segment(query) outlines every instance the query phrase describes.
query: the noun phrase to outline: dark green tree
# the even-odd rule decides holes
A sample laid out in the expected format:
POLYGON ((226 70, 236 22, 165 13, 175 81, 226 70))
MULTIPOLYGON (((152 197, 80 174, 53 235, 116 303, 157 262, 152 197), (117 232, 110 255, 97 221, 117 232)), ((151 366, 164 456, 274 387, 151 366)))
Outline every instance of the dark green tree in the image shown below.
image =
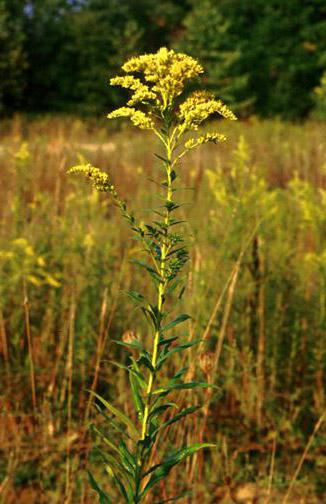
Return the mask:
POLYGON ((76 58, 76 51, 71 22, 74 4, 67 0, 30 0, 25 11, 25 18, 24 29, 26 36, 25 46, 29 64, 26 76, 26 87, 25 106, 27 110, 38 111, 56 111, 67 110, 77 98, 76 90, 74 84, 77 69, 76 58))
POLYGON ((248 88, 248 74, 242 71, 240 67, 241 53, 239 40, 230 32, 231 22, 221 9, 220 4, 213 0, 204 0, 200 2, 193 2, 193 8, 185 18, 183 23, 184 29, 183 38, 176 43, 178 48, 200 59, 206 70, 205 88, 209 88, 220 96, 225 101, 232 104, 233 109, 238 111, 246 109, 251 105, 252 101, 248 88))
POLYGON ((22 29, 23 19, 23 2, 14 0, 0 0, 0 101, 0 112, 11 112, 17 109, 21 104, 24 87, 24 73, 26 66, 26 60, 24 50, 24 34, 22 29))
POLYGON ((209 83, 221 91, 221 96, 228 100, 232 99, 246 104, 254 97, 255 112, 265 116, 279 115, 290 120, 306 116, 313 106, 313 90, 319 82, 324 65, 322 56, 326 50, 326 5, 324 0, 231 0, 204 0, 200 2, 193 2, 193 8, 184 21, 185 31, 181 46, 204 61, 208 70, 209 83))
POLYGON ((255 98, 255 109, 260 115, 267 116, 279 115, 287 119, 293 119, 303 117, 307 115, 312 106, 312 91, 319 81, 322 72, 321 55, 326 51, 326 3, 322 0, 259 0, 221 0, 219 4, 223 14, 228 17, 230 24, 230 36, 237 40, 236 45, 241 50, 238 72, 249 74, 249 87, 255 98))

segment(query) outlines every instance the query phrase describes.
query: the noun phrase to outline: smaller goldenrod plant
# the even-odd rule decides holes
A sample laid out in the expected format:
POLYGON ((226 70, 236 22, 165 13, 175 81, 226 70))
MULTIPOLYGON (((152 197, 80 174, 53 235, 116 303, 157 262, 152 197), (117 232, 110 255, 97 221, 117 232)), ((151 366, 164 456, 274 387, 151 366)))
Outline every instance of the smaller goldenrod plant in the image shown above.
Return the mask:
MULTIPOLYGON (((173 355, 198 344, 198 340, 179 341, 175 328, 190 318, 188 314, 183 313, 171 318, 168 307, 173 297, 180 298, 184 290, 184 280, 181 275, 188 258, 188 252, 183 235, 177 229, 182 222, 175 216, 181 204, 176 201, 176 183, 179 173, 179 163, 182 157, 192 149, 209 142, 217 143, 225 140, 225 136, 215 131, 201 135, 196 133, 205 120, 216 113, 227 119, 237 119, 234 115, 222 102, 206 91, 187 92, 186 86, 189 80, 198 78, 203 72, 201 65, 192 57, 163 48, 156 53, 132 58, 122 66, 125 75, 111 79, 111 84, 121 86, 131 91, 131 96, 126 105, 108 114, 109 119, 122 117, 129 118, 134 125, 142 129, 151 130, 161 142, 162 151, 156 155, 162 164, 160 187, 161 206, 153 210, 154 219, 147 223, 140 223, 119 195, 108 174, 93 166, 84 162, 70 169, 70 173, 82 173, 88 177, 96 190, 109 193, 117 205, 148 257, 148 261, 133 261, 149 275, 155 289, 155 301, 150 300, 135 290, 128 291, 128 295, 142 311, 149 325, 152 336, 151 348, 146 348, 145 342, 135 339, 116 342, 134 351, 127 367, 117 362, 119 368, 125 368, 128 374, 136 412, 135 418, 131 418, 96 393, 97 406, 111 424, 112 435, 108 436, 95 427, 95 431, 111 451, 100 453, 108 473, 113 478, 125 502, 129 504, 141 503, 158 483, 167 476, 173 467, 202 448, 214 446, 209 443, 199 443, 188 446, 183 446, 163 455, 158 463, 153 463, 153 455, 165 430, 185 417, 196 412, 199 406, 178 410, 178 406, 167 399, 175 391, 209 386, 206 382, 186 381, 186 368, 181 369, 170 378, 163 372, 173 355), (168 413, 177 408, 175 414, 168 413), (100 409, 100 403, 106 411, 100 409)), ((99 495, 101 504, 113 502, 90 474, 90 482, 99 495)))

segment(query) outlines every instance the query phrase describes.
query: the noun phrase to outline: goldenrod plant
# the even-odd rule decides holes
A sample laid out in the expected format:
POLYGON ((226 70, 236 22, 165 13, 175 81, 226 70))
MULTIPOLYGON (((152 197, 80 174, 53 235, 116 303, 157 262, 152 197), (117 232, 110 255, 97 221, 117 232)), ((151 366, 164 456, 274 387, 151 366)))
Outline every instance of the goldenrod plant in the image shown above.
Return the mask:
MULTIPOLYGON (((131 90, 131 96, 126 105, 108 114, 109 119, 124 117, 129 118, 134 125, 142 129, 151 130, 158 139, 162 149, 156 155, 161 164, 160 180, 156 181, 160 191, 161 206, 153 209, 153 219, 147 223, 139 222, 118 193, 108 174, 85 162, 70 169, 70 173, 82 173, 88 177, 96 190, 109 193, 125 218, 147 257, 144 261, 134 258, 133 262, 145 271, 153 285, 155 298, 151 301, 134 289, 126 293, 141 311, 150 327, 151 347, 146 349, 146 342, 136 338, 115 342, 132 350, 128 365, 116 363, 119 368, 125 369, 128 375, 136 413, 132 418, 99 395, 94 392, 96 407, 110 424, 111 434, 107 435, 94 425, 93 429, 109 451, 98 449, 110 478, 115 482, 124 501, 129 504, 142 503, 152 491, 151 503, 157 494, 154 489, 159 482, 167 477, 172 468, 199 450, 215 446, 210 443, 199 443, 180 447, 163 454, 157 463, 153 463, 153 455, 159 453, 160 437, 171 425, 196 412, 200 406, 194 406, 181 409, 168 398, 175 391, 209 387, 206 382, 186 380, 187 368, 182 368, 169 378, 166 372, 168 361, 175 355, 199 343, 199 339, 180 341, 176 328, 191 317, 185 312, 171 317, 171 309, 182 295, 185 289, 185 279, 182 272, 188 260, 188 252, 184 235, 177 230, 182 228, 182 221, 176 215, 181 205, 176 199, 180 160, 192 149, 209 142, 217 143, 225 140, 225 136, 215 131, 201 135, 196 132, 211 115, 216 114, 234 121, 236 116, 222 102, 206 91, 187 92, 188 81, 198 79, 203 72, 202 66, 192 57, 162 47, 157 53, 133 57, 121 67, 126 75, 112 78, 110 83, 131 90)), ((89 472, 90 483, 97 492, 101 503, 112 503, 112 499, 89 472)), ((172 496, 168 499, 175 500, 179 496, 172 496)))

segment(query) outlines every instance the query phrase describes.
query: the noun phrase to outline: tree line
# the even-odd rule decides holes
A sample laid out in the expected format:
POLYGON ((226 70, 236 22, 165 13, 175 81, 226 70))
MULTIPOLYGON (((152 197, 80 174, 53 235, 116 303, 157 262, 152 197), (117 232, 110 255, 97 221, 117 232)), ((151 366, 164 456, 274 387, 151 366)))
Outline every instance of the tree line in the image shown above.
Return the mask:
POLYGON ((129 56, 146 52, 153 52, 163 45, 186 52, 200 60, 207 70, 204 84, 244 116, 254 114, 264 117, 277 116, 292 120, 304 118, 313 112, 316 102, 315 96, 326 69, 326 4, 324 0, 211 0, 119 0, 0 0, 0 114, 11 114, 17 111, 32 112, 58 112, 96 114, 115 106, 122 100, 119 90, 108 86, 109 77, 117 73, 122 62, 129 56))

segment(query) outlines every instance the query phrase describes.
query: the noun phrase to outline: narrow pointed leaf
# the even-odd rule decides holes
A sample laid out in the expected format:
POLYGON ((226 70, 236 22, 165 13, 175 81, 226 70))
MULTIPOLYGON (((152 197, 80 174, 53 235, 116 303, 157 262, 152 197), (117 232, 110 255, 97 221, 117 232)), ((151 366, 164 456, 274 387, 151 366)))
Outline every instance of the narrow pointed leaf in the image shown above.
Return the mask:
POLYGON ((138 438, 138 431, 136 427, 130 419, 123 413, 106 400, 96 393, 97 392, 90 391, 105 407, 123 423, 129 428, 132 433, 134 437, 138 438))
POLYGON ((140 303, 142 303, 147 302, 146 298, 141 294, 136 291, 133 291, 131 290, 126 292, 126 294, 135 302, 139 304, 140 303))
POLYGON ((119 453, 118 447, 96 426, 95 425, 91 425, 92 429, 104 442, 107 446, 108 446, 114 451, 118 453, 119 453))
POLYGON ((144 475, 144 477, 152 473, 153 473, 150 479, 146 485, 141 495, 142 497, 157 483, 167 476, 171 470, 173 466, 174 466, 182 461, 186 458, 192 455, 201 449, 211 447, 215 447, 216 445, 209 443, 199 443, 192 445, 181 448, 175 451, 170 457, 163 459, 161 463, 154 466, 148 471, 144 475))
POLYGON ((126 342, 118 340, 111 340, 115 343, 121 346, 127 347, 128 348, 142 350, 143 348, 141 342, 136 339, 131 342, 126 342))
POLYGON ((141 396, 140 387, 138 380, 136 376, 132 374, 132 370, 130 370, 129 375, 129 379, 131 387, 133 397, 135 406, 138 414, 139 414, 141 420, 142 420, 144 411, 144 406, 143 401, 141 396))
POLYGON ((167 331, 178 325, 191 318, 189 315, 185 314, 182 314, 177 317, 173 321, 169 323, 165 326, 161 328, 161 331, 162 333, 167 331))
POLYGON ((165 391, 180 390, 184 390, 196 388, 216 388, 216 387, 205 382, 184 382, 182 383, 172 383, 153 391, 153 395, 160 394, 160 393, 165 391))
POLYGON ((97 493, 99 497, 99 500, 100 504, 112 504, 112 502, 108 495, 102 490, 93 476, 90 471, 87 471, 88 475, 89 482, 91 486, 97 493))
POLYGON ((125 370, 128 372, 133 374, 139 381, 142 387, 146 386, 145 378, 141 372, 137 370, 136 370, 132 367, 127 366, 119 363, 115 361, 107 361, 121 369, 125 370))
POLYGON ((190 407, 185 409, 176 415, 166 422, 159 426, 158 430, 160 430, 169 426, 177 422, 186 416, 187 416, 194 413, 200 409, 202 407, 200 406, 193 406, 195 407, 190 407))

